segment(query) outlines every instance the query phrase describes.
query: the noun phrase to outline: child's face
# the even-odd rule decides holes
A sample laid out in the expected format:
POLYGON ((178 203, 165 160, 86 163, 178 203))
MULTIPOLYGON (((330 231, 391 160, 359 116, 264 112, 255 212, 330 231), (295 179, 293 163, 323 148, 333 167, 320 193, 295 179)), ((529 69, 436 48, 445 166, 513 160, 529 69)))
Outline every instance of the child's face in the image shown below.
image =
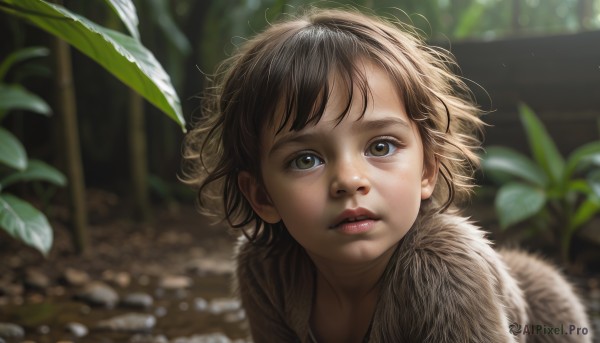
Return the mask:
POLYGON ((306 250, 313 259, 342 263, 368 262, 375 259, 387 252, 405 235, 416 219, 421 201, 431 196, 438 168, 425 168, 422 142, 416 126, 407 116, 403 102, 397 95, 395 87, 382 70, 368 65, 365 71, 372 96, 363 119, 358 119, 362 109, 361 92, 355 88, 358 100, 352 106, 348 115, 336 127, 336 118, 346 105, 345 93, 337 91, 335 86, 323 116, 316 126, 308 125, 298 133, 283 130, 275 136, 275 129, 266 129, 262 139, 261 165, 264 189, 247 173, 240 173, 239 184, 256 212, 267 222, 274 223, 282 220, 289 232, 306 250))

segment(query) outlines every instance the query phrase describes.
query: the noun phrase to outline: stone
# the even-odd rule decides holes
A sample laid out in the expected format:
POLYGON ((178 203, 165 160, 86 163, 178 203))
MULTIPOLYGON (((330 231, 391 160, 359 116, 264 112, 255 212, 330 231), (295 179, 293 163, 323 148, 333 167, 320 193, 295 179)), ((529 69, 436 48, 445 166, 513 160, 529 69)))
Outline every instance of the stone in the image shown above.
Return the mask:
POLYGON ((245 311, 243 309, 239 309, 239 310, 227 313, 224 316, 224 321, 228 323, 235 323, 240 322, 246 319, 245 311))
POLYGON ((232 275, 235 269, 235 265, 232 260, 225 259, 221 259, 213 257, 207 257, 195 259, 186 264, 186 271, 202 276, 209 275, 222 275, 227 276, 232 275))
POLYGON ((127 307, 145 309, 151 308, 155 300, 149 294, 143 293, 132 293, 125 296, 121 301, 121 305, 127 307))
POLYGON ((222 333, 218 332, 218 333, 205 334, 201 335, 196 335, 189 337, 179 337, 171 341, 171 343, 231 343, 230 339, 222 333))
POLYGON ((109 308, 113 308, 117 304, 119 299, 118 295, 114 289, 102 282, 95 281, 88 284, 84 287, 82 291, 78 293, 76 297, 82 300, 90 305, 99 306, 109 308))
POLYGON ((146 332, 151 331, 156 324, 156 319, 153 315, 136 313, 130 313, 121 315, 105 320, 99 322, 96 327, 101 330, 106 330, 116 332, 146 332))
POLYGON ((25 275, 24 283, 27 288, 33 289, 39 291, 45 291, 50 285, 50 280, 45 274, 40 271, 36 269, 31 268, 26 270, 25 275))
POLYGON ((67 285, 80 287, 90 282, 90 276, 84 271, 79 270, 72 268, 66 268, 62 275, 62 279, 67 285))
POLYGON ((198 297, 193 300, 194 308, 196 311, 201 312, 206 311, 208 307, 208 303, 205 299, 201 297, 198 297))
POLYGON ((236 299, 226 298, 218 298, 210 301, 208 307, 208 312, 215 314, 220 314, 226 312, 234 311, 240 309, 241 305, 240 301, 236 299))
POLYGON ((84 325, 80 323, 75 322, 71 322, 66 325, 65 330, 78 339, 87 335, 89 331, 87 327, 84 325))
POLYGON ((130 338, 129 343, 169 343, 169 340, 163 335, 154 336, 146 334, 136 334, 130 338))
POLYGON ((129 286, 131 282, 131 277, 129 273, 125 272, 115 272, 111 270, 107 270, 103 272, 102 276, 103 280, 113 285, 118 287, 125 288, 129 286))
POLYGON ((192 281, 189 277, 183 276, 168 275, 170 276, 165 276, 161 279, 159 283, 159 287, 169 290, 175 290, 179 289, 188 288, 192 285, 192 281))
POLYGON ((24 337, 25 333, 24 329, 20 326, 12 323, 0 323, 0 336, 1 338, 10 339, 19 339, 24 337))

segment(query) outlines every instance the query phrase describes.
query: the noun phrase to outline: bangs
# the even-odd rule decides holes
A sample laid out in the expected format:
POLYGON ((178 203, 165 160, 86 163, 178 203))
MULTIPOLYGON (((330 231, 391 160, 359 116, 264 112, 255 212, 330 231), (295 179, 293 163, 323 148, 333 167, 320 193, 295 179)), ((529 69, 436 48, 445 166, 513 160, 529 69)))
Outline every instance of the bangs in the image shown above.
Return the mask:
MULTIPOLYGON (((313 24, 299 31, 283 42, 273 54, 266 79, 266 87, 262 88, 270 91, 263 99, 278 99, 274 107, 258 113, 264 113, 267 125, 276 129, 277 134, 287 128, 290 131, 298 131, 309 125, 316 125, 321 119, 333 90, 345 95, 345 104, 342 111, 337 116, 337 125, 346 117, 356 97, 362 101, 362 111, 359 119, 363 117, 367 107, 370 93, 361 63, 369 53, 354 35, 317 24, 313 24)), ((273 100, 267 102, 273 105, 273 100)))

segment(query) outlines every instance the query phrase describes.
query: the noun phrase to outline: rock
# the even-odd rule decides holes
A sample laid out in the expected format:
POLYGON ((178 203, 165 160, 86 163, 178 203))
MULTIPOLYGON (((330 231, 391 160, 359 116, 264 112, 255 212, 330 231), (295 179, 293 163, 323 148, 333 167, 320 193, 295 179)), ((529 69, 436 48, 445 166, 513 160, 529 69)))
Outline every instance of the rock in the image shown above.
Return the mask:
POLYGON ((40 271, 36 269, 27 269, 25 273, 24 285, 28 288, 39 291, 45 291, 50 285, 50 279, 44 274, 40 271))
POLYGON ((159 287, 169 290, 175 290, 179 289, 188 288, 192 285, 192 281, 189 277, 183 276, 177 276, 172 275, 168 276, 164 276, 159 283, 159 287))
POLYGON ((235 265, 232 260, 224 259, 220 259, 212 257, 210 258, 202 258, 193 260, 189 262, 186 266, 186 270, 195 274, 203 276, 208 275, 226 275, 224 276, 232 275, 235 269, 235 265))
POLYGON ((81 292, 78 293, 76 297, 91 305, 100 306, 109 308, 113 308, 118 302, 119 298, 117 293, 109 286, 101 282, 92 282, 86 285, 81 292))
POLYGON ((37 328, 38 333, 42 335, 45 335, 50 333, 50 327, 46 325, 42 325, 37 328))
POLYGON ((171 341, 171 343, 231 343, 230 339, 222 333, 213 333, 211 334, 195 335, 188 338, 182 337, 177 338, 171 341))
POLYGON ((224 316, 224 321, 228 323, 233 323, 240 322, 246 319, 245 311, 243 309, 239 309, 239 310, 227 313, 224 316))
POLYGON ((133 336, 132 336, 128 343, 169 343, 169 340, 163 335, 154 336, 146 334, 137 334, 133 336))
POLYGON ((24 337, 25 333, 24 329, 20 326, 15 324, 9 323, 0 323, 0 336, 1 338, 10 339, 14 338, 19 339, 24 337))
POLYGON ((150 308, 154 304, 154 299, 149 294, 143 293, 131 293, 124 297, 121 302, 122 306, 128 307, 146 309, 150 308))
POLYGON ((24 291, 23 286, 19 284, 10 283, 6 282, 7 283, 0 283, 0 295, 4 295, 12 297, 16 296, 20 296, 23 295, 24 291))
POLYGON ((210 301, 208 308, 208 312, 215 314, 220 314, 224 312, 228 312, 237 310, 241 308, 241 304, 239 300, 235 299, 227 298, 218 298, 210 301))
POLYGON ((116 332, 146 332, 151 330, 156 324, 156 319, 153 315, 134 313, 130 313, 111 318, 107 320, 102 321, 97 324, 98 329, 116 332))
POLYGON ((196 298, 195 298, 193 302, 194 304, 194 309, 199 312, 201 312, 206 311, 208 307, 208 303, 204 298, 198 297, 196 298))
POLYGON ((90 277, 86 272, 71 268, 67 268, 63 273, 62 278, 61 278, 67 285, 80 287, 90 282, 90 277))
POLYGON ((115 272, 111 270, 107 270, 103 272, 102 276, 103 280, 115 286, 122 287, 120 288, 125 288, 130 285, 131 281, 131 277, 129 273, 125 272, 115 272))
POLYGON ((87 327, 85 325, 75 322, 71 322, 66 325, 65 330, 74 336, 74 337, 79 338, 83 337, 87 335, 89 331, 87 327))
POLYGON ((157 307, 154 312, 157 317, 164 317, 167 313, 167 309, 165 307, 161 306, 159 307, 157 307))

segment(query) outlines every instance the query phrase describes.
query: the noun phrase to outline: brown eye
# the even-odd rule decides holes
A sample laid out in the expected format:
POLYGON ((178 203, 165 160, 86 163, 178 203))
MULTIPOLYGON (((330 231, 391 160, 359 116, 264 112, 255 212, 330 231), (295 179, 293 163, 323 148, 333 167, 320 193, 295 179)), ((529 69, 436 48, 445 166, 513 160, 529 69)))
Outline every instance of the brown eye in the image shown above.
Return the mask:
POLYGON ((321 159, 313 154, 302 154, 290 162, 290 168, 298 170, 306 170, 311 169, 323 163, 321 159))
POLYGON ((371 156, 375 156, 379 157, 389 155, 395 148, 392 144, 391 142, 385 141, 376 141, 369 146, 367 151, 367 155, 371 156))

